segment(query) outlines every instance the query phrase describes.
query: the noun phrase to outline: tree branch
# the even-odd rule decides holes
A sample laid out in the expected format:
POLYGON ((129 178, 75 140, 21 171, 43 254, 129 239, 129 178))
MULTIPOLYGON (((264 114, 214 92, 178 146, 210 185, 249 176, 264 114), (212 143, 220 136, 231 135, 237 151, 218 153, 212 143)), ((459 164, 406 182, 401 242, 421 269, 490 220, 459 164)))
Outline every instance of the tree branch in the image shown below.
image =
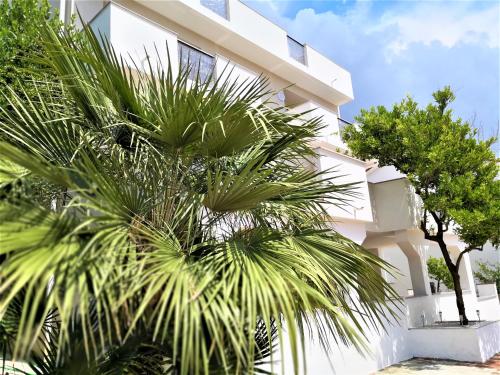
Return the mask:
POLYGON ((436 223, 438 230, 438 235, 442 235, 443 231, 443 224, 441 219, 438 214, 434 211, 429 211, 433 218, 436 223))
POLYGON ((421 220, 420 227, 420 228, 424 233, 424 238, 427 240, 433 241, 437 241, 437 236, 433 235, 432 236, 426 226, 426 220, 421 220))
POLYGON ((449 221, 446 221, 444 224, 443 232, 447 232, 449 228, 449 221))
POLYGON ((470 252, 474 250, 477 250, 482 251, 484 245, 478 246, 472 246, 472 245, 467 247, 462 251, 461 251, 456 261, 456 265, 457 269, 459 268, 461 260, 465 254, 470 252))

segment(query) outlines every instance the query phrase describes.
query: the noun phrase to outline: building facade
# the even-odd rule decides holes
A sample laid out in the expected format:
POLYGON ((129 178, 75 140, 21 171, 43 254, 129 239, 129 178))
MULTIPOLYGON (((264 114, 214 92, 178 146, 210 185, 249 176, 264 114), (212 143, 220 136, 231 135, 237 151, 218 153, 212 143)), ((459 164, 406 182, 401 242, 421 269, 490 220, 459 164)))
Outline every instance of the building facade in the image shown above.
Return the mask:
MULTIPOLYGON (((420 215, 418 198, 411 189, 405 177, 390 167, 378 168, 375 163, 362 161, 351 156, 341 137, 343 122, 340 115, 342 105, 354 99, 350 73, 311 47, 294 39, 285 31, 238 0, 185 0, 159 1, 137 0, 54 0, 53 5, 58 8, 61 19, 66 21, 78 10, 82 22, 90 24, 94 30, 107 38, 118 53, 130 58, 140 65, 148 60, 165 65, 167 56, 181 64, 197 64, 199 76, 209 75, 213 68, 216 76, 222 76, 230 71, 232 79, 242 80, 263 75, 269 78, 271 88, 277 92, 276 101, 294 112, 315 111, 310 115, 321 116, 327 125, 320 137, 314 143, 318 156, 315 167, 322 169, 334 168, 341 177, 338 182, 359 182, 359 196, 345 209, 329 207, 330 221, 336 230, 392 264, 400 270, 399 275, 384 275, 405 301, 404 310, 384 331, 370 330, 369 337, 370 355, 364 357, 352 348, 339 347, 326 356, 312 340, 308 345, 307 357, 308 372, 312 374, 367 374, 397 362, 427 353, 420 351, 423 342, 412 329, 439 320, 459 320, 453 292, 432 294, 426 263, 429 256, 441 256, 438 247, 425 239, 419 228, 420 215)), ((500 314, 497 293, 491 286, 475 286, 469 255, 465 255, 460 268, 462 285, 469 318, 474 319, 479 309, 482 319, 500 319, 500 314)), ((455 258, 465 246, 451 233, 446 240, 455 258)), ((282 361, 286 373, 292 373, 292 368, 284 357, 282 361)))

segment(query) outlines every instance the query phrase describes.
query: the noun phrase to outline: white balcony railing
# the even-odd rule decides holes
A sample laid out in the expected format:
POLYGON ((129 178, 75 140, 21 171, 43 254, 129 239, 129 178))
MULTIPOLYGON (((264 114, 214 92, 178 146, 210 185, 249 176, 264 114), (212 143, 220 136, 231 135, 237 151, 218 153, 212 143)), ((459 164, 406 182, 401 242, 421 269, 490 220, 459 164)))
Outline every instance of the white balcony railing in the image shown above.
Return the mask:
POLYGON ((222 17, 226 19, 228 19, 228 7, 227 0, 200 0, 201 4, 215 13, 222 17))

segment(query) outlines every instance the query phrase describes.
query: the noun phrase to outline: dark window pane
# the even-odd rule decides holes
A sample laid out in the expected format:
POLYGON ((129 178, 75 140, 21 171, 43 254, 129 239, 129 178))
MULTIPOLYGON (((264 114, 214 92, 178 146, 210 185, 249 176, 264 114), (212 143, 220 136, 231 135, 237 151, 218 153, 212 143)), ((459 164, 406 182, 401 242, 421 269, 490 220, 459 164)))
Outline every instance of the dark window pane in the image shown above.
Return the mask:
POLYGON ((225 0, 201 0, 201 4, 219 15, 224 18, 228 19, 227 5, 227 1, 225 0))
POLYGON ((304 45, 303 45, 292 38, 288 36, 287 38, 288 42, 288 47, 290 56, 301 63, 304 64, 306 63, 305 58, 305 50, 304 45))
POLYGON ((189 70, 189 79, 195 80, 198 74, 201 82, 205 82, 206 80, 210 78, 213 72, 215 60, 212 56, 206 54, 199 50, 185 44, 179 41, 179 57, 182 70, 189 70))

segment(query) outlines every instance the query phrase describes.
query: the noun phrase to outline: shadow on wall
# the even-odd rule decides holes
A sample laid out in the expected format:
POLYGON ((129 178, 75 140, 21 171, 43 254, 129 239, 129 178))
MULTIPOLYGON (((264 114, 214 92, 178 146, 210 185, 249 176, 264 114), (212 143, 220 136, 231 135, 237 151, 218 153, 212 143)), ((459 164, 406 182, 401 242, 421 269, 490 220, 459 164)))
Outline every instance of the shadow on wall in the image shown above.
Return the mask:
POLYGON ((377 349, 376 357, 377 361, 377 368, 381 369, 403 360, 412 358, 411 348, 409 346, 407 324, 407 320, 403 313, 402 313, 398 320, 389 322, 391 325, 390 329, 386 327, 387 332, 381 332, 380 343, 377 349))
POLYGON ((483 361, 487 360, 499 352, 500 352, 500 323, 499 322, 491 324, 491 328, 496 326, 496 328, 489 329, 480 329, 477 331, 478 339, 479 350, 482 356, 483 361))

